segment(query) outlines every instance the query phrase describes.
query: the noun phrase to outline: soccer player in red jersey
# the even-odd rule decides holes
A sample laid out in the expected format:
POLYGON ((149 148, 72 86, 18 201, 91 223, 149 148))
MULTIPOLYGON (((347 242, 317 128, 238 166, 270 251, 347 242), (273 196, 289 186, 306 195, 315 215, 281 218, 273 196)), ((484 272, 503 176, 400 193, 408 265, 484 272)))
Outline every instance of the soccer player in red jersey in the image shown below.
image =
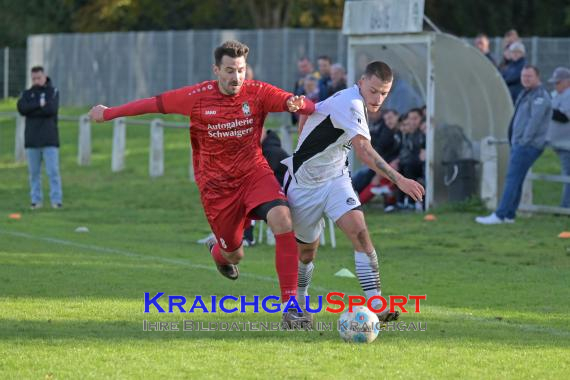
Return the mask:
MULTIPOLYGON (((245 79, 248 47, 237 41, 227 41, 215 50, 213 71, 217 79, 165 92, 157 96, 138 100, 116 107, 94 106, 90 112, 91 118, 98 123, 120 117, 152 113, 179 114, 189 116, 191 120, 190 132, 195 176, 205 213, 216 239, 208 243, 212 256, 220 272, 226 277, 236 280, 239 275, 237 265, 243 256, 242 240, 244 227, 250 224, 250 219, 265 219, 274 233, 276 240, 276 267, 281 290, 281 300, 284 304, 296 293, 298 270, 298 251, 292 227, 291 213, 286 198, 262 153, 260 141, 264 120, 269 112, 297 112, 310 115, 314 110, 314 103, 263 82, 245 79)), ((283 316, 284 322, 311 323, 310 315, 291 308, 283 316)))

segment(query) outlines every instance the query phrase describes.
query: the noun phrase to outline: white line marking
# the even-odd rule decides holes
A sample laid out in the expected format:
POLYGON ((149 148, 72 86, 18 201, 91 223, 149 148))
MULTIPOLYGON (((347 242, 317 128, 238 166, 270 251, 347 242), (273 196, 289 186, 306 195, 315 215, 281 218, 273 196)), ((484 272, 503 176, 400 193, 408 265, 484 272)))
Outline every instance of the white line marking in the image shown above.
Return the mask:
MULTIPOLYGON (((0 234, 3 234, 32 240, 43 241, 51 243, 90 250, 100 253, 120 255, 133 258, 157 261, 175 265, 183 265, 194 269, 207 270, 217 272, 217 270, 212 263, 212 265, 195 264, 186 260, 147 255, 119 249, 103 247, 95 245, 81 243, 49 237, 39 237, 28 233, 0 230, 0 234)), ((244 277, 266 282, 276 283, 278 282, 276 278, 249 273, 240 273, 240 277, 244 277)), ((311 286, 311 288, 318 291, 327 293, 333 291, 317 286, 311 286)), ((206 250, 205 245, 203 250, 206 250)))
MULTIPOLYGON (((103 247, 95 245, 79 243, 71 241, 47 237, 40 237, 30 234, 19 232, 0 230, 0 234, 3 234, 33 240, 43 241, 51 243, 91 250, 100 253, 113 254, 140 259, 149 260, 153 260, 170 264, 183 265, 195 269, 202 269, 217 272, 217 270, 212 266, 191 263, 185 260, 167 258, 163 257, 147 255, 119 249, 103 247)), ((525 324, 505 323, 506 321, 497 321, 483 317, 472 316, 472 313, 459 312, 455 310, 439 306, 430 305, 428 308, 443 316, 456 316, 462 319, 465 319, 486 324, 500 324, 505 327, 510 327, 524 331, 529 332, 545 333, 550 335, 566 337, 570 335, 569 331, 552 328, 539 325, 525 324)), ((277 283, 275 278, 248 273, 240 273, 240 276, 266 282, 277 283)), ((312 289, 320 292, 327 293, 333 291, 317 286, 311 286, 312 289)))

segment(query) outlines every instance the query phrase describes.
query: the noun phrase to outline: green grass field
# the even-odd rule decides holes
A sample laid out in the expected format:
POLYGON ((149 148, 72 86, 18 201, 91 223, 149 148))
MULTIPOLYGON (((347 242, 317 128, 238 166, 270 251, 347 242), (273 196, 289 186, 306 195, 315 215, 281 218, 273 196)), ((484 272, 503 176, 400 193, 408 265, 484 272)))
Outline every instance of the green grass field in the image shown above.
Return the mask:
MULTIPOLYGON (((280 315, 258 314, 143 314, 144 292, 164 292, 168 295, 262 295, 279 294, 275 273, 273 248, 265 245, 249 248, 241 266, 242 278, 232 283, 218 275, 205 248, 194 242, 209 232, 198 198, 196 186, 188 180, 188 139, 186 130, 166 130, 165 176, 154 180, 148 177, 148 127, 128 127, 126 171, 112 174, 110 157, 112 131, 110 124, 93 125, 93 159, 90 167, 77 167, 77 124, 61 123, 61 166, 64 188, 64 210, 28 210, 27 167, 13 162, 14 122, 0 116, 0 379, 92 379, 217 378, 354 378, 361 375, 376 378, 570 378, 570 306, 567 298, 570 287, 570 244, 556 235, 570 227, 568 217, 538 215, 519 218, 514 225, 483 227, 473 223, 478 207, 446 207, 435 211, 437 222, 425 222, 419 214, 386 215, 374 208, 367 210, 367 222, 380 255, 384 294, 427 294, 420 314, 403 315, 404 322, 427 322, 426 332, 383 332, 372 345, 353 345, 342 342, 336 332, 143 332, 143 321, 279 321, 280 315), (88 233, 73 232, 81 225, 90 228, 88 233), (9 213, 21 213, 21 220, 8 219, 9 213)), ((357 279, 338 278, 332 275, 343 267, 353 270, 353 255, 347 240, 337 230, 338 248, 322 247, 316 265, 313 295, 336 291, 359 294, 357 279)), ((544 204, 558 204, 559 187, 536 184, 535 199, 544 204)), ((535 172, 558 172, 558 160, 549 151, 538 161, 535 172)), ((322 311, 317 317, 319 321, 336 321, 337 316, 322 311)), ((13 110, 13 101, 0 105, 0 111, 13 110)), ((44 177, 44 197, 49 193, 44 177)))

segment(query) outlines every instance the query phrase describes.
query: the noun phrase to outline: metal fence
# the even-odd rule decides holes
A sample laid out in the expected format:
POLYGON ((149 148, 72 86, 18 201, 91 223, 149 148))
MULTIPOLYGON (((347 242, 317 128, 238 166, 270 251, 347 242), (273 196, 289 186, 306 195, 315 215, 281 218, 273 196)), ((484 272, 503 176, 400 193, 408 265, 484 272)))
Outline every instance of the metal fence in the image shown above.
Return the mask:
MULTIPOLYGON (((248 61, 253 67, 257 78, 290 90, 296 78, 298 57, 306 56, 315 62, 319 55, 328 54, 335 62, 346 63, 347 38, 338 30, 296 29, 285 29, 246 30, 171 31, 161 32, 117 32, 107 33, 36 35, 28 38, 27 67, 42 64, 60 89, 62 105, 87 105, 97 103, 118 104, 134 98, 150 96, 169 89, 198 82, 212 78, 213 49, 227 39, 238 39, 249 45, 251 49, 248 61)), ((538 66, 546 79, 557 65, 570 65, 570 38, 543 38, 534 37, 522 39, 527 48, 527 58, 529 62, 538 66)), ((23 86, 22 77, 27 74, 21 61, 13 64, 9 74, 10 84, 10 94, 16 94, 23 86)), ((501 38, 491 38, 491 47, 498 61, 501 57, 501 38)))
POLYGON ((25 88, 26 82, 26 48, 16 48, 4 47, 0 49, 0 95, 2 98, 15 97, 25 88))
POLYGON ((314 61, 320 55, 327 54, 336 62, 345 63, 347 40, 338 30, 323 30, 270 29, 266 30, 232 30, 186 31, 106 33, 43 35, 28 37, 28 66, 42 63, 60 90, 61 105, 85 105, 97 103, 118 104, 134 98, 150 96, 169 89, 195 83, 212 78, 213 50, 225 40, 237 39, 249 45, 250 51, 248 62, 253 66, 256 78, 266 81, 286 89, 292 88, 296 78, 297 60, 302 56, 307 56, 314 61))

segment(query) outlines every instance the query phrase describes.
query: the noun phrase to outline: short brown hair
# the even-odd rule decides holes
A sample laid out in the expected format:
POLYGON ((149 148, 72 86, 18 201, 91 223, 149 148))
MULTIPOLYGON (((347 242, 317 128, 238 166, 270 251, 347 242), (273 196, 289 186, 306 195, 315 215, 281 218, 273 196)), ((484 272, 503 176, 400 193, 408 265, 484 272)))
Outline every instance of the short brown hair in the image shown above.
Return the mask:
POLYGON ((215 62, 216 66, 220 66, 223 56, 228 56, 232 58, 244 57, 246 59, 249 52, 249 47, 246 45, 236 40, 232 40, 224 42, 221 46, 216 48, 214 52, 215 62))
POLYGON ((41 66, 35 66, 31 68, 31 73, 44 72, 44 68, 41 66))
POLYGON ((382 82, 388 83, 393 81, 393 74, 391 68, 385 63, 381 61, 376 61, 369 63, 366 67, 364 74, 367 78, 374 76, 378 77, 382 82))
POLYGON ((534 71, 537 76, 540 76, 540 72, 538 68, 539 67, 537 67, 533 65, 528 64, 524 66, 523 69, 530 69, 534 70, 534 71))

